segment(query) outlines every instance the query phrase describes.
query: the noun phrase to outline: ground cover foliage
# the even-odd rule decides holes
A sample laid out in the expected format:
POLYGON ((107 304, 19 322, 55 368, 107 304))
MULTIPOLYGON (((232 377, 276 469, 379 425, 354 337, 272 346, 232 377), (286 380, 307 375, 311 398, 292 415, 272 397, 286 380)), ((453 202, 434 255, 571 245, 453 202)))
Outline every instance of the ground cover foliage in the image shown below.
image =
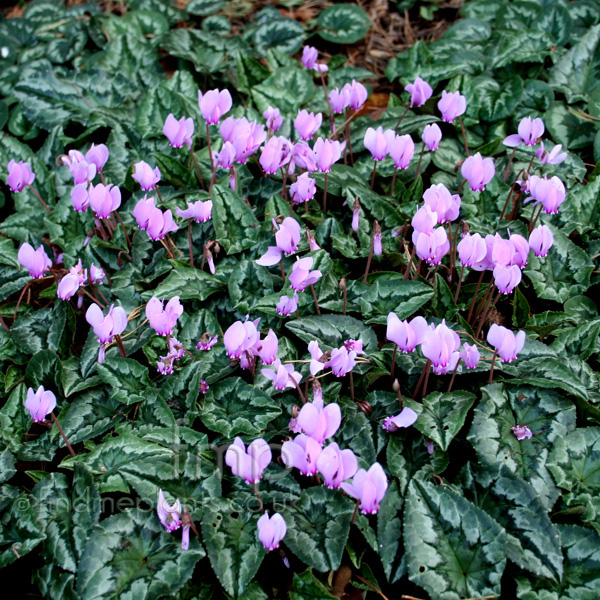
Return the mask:
MULTIPOLYGON (((50 207, 48 214, 29 189, 16 193, 1 185, 4 219, 0 227, 1 396, 0 423, 0 566, 32 583, 30 594, 48 598, 292 598, 427 597, 447 599, 501 596, 545 600, 596 598, 600 592, 599 526, 600 416, 598 279, 600 184, 595 165, 600 155, 600 8, 598 2, 469 0, 439 42, 416 44, 389 62, 386 74, 391 92, 386 110, 356 114, 349 125, 354 166, 338 161, 327 176, 327 213, 321 208, 326 176, 316 172, 316 199, 295 208, 294 218, 312 233, 321 249, 311 250, 303 235, 297 255, 311 257, 323 276, 314 284, 320 315, 309 290, 299 294, 298 313, 283 317, 274 307, 289 290, 278 269, 255 264, 274 242, 272 218, 290 215, 279 172, 265 178, 256 154, 237 169, 237 192, 230 188, 229 172, 220 169, 211 192, 212 219, 191 225, 194 266, 189 264, 187 219, 170 235, 180 254, 140 230, 131 212, 144 194, 132 177, 133 164, 143 160, 161 169, 159 207, 173 210, 210 197, 199 181, 187 148, 173 149, 162 132, 168 114, 194 118, 193 150, 205 188, 212 177, 205 125, 198 103, 198 90, 229 89, 233 98, 232 115, 265 123, 261 113, 273 105, 284 117, 279 135, 298 137, 292 125, 300 108, 324 114, 320 135, 329 136, 328 107, 320 78, 298 60, 306 41, 329 52, 328 90, 359 80, 370 90, 379 85, 365 69, 347 66, 343 46, 361 40, 371 24, 358 5, 335 4, 304 26, 268 5, 234 37, 223 1, 190 0, 185 13, 159 0, 130 0, 125 15, 103 14, 93 2, 70 7, 43 0, 31 3, 20 18, 0 21, 0 165, 27 160, 36 174, 34 186, 50 207), (473 371, 460 370, 449 393, 450 374, 429 376, 427 396, 411 398, 427 360, 421 352, 399 353, 385 337, 389 312, 404 320, 420 315, 437 326, 443 319, 467 343, 477 339, 477 328, 467 318, 473 295, 484 301, 485 285, 475 292, 478 274, 466 268, 459 296, 447 269, 406 269, 411 253, 408 231, 394 236, 412 218, 425 188, 442 183, 462 198, 460 218, 481 235, 510 232, 527 236, 532 203, 503 207, 512 182, 529 165, 534 148, 518 146, 503 182, 511 151, 501 144, 526 116, 544 119, 546 149, 561 143, 569 158, 559 164, 532 163, 532 173, 560 177, 568 193, 557 214, 540 215, 555 237, 546 259, 530 255, 521 283, 489 311, 478 343, 493 323, 527 333, 525 345, 514 362, 495 361, 493 383, 488 381, 493 350, 480 349, 484 360, 473 371), (309 374, 307 343, 316 340, 328 352, 350 339, 363 341, 364 357, 349 376, 320 378, 325 403, 339 403, 343 421, 333 440, 355 453, 360 469, 381 463, 389 485, 376 515, 356 513, 353 499, 277 461, 295 405, 303 405, 295 388, 278 391, 259 369, 244 370, 226 355, 222 333, 247 315, 279 337, 278 359, 291 362, 302 377, 301 392, 309 374), (110 239, 94 229, 94 215, 71 208, 72 176, 56 157, 104 142, 111 153, 102 176, 121 190, 120 225, 110 239), (59 300, 57 283, 78 260, 104 268, 111 281, 97 286, 107 302, 123 308, 129 320, 122 336, 124 359, 115 343, 107 347, 104 363, 98 364, 99 341, 84 317, 91 298, 59 300), (390 157, 380 162, 371 187, 372 159, 363 142, 368 127, 395 128, 411 97, 401 90, 419 76, 433 86, 433 99, 405 114, 397 133, 411 135, 417 148, 409 167, 396 173, 390 157), (469 150, 494 159, 497 174, 481 193, 470 191, 460 172, 465 153, 460 126, 441 122, 437 102, 443 90, 462 92, 468 104, 463 118, 469 150), (167 376, 156 370, 168 342, 146 323, 145 305, 153 296, 166 300, 178 296, 184 308, 174 334, 188 352, 167 376), (253 490, 224 464, 225 451, 238 435, 246 444, 260 437, 271 444, 274 458, 259 484, 262 512, 253 490), (186 505, 197 533, 184 551, 179 532, 167 533, 155 513, 159 490, 186 505), (57 396, 55 413, 76 455, 71 457, 56 426, 33 423, 25 405, 28 389, 43 386, 57 396), (44 247, 55 263, 50 277, 33 281, 16 257, 23 243, 44 247), (281 513, 288 527, 279 549, 266 553, 257 536, 257 521, 264 510, 281 513), (401 409, 391 373, 392 361, 405 405, 419 415, 412 427, 388 433, 381 424, 401 409), (423 127, 437 122, 444 133, 438 150, 420 155, 423 127), (374 221, 381 227, 383 254, 371 257, 374 221), (195 347, 206 331, 220 337, 208 352, 195 347), (534 435, 519 441, 511 428, 525 424, 534 435), (351 228, 356 197, 360 203, 358 231, 351 228), (209 247, 216 271, 209 271, 205 244, 209 247)), ((283 256, 284 271, 288 274, 297 256, 283 256)), ((219 149, 218 125, 211 125, 211 141, 219 149)))

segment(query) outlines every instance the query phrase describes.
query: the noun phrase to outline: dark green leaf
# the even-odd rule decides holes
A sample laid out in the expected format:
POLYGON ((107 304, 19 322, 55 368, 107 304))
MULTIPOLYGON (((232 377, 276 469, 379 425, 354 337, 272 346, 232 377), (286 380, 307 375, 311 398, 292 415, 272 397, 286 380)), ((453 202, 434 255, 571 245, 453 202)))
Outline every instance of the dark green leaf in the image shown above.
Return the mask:
POLYGON ((321 37, 327 41, 342 44, 352 44, 360 40, 365 36, 371 25, 370 19, 363 9, 356 5, 350 4, 340 3, 327 8, 320 13, 317 22, 319 27, 318 32, 321 37))
POLYGON ((129 405, 146 400, 150 400, 152 393, 151 389, 152 385, 149 378, 148 369, 133 359, 117 357, 107 357, 106 362, 97 366, 98 373, 103 382, 110 387, 110 393, 112 398, 124 404, 129 405))

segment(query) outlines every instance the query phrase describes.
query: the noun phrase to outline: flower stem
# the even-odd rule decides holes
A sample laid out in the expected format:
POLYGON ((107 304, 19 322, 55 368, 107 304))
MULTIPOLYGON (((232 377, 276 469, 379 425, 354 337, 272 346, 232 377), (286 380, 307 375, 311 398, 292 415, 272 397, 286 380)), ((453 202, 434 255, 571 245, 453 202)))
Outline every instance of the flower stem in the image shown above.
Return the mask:
POLYGON ((115 338, 116 343, 122 357, 122 358, 126 358, 127 357, 122 340, 120 336, 121 335, 116 335, 115 338))
POLYGON ((413 399, 417 399, 416 398, 418 394, 426 371, 428 371, 431 365, 431 360, 428 359, 425 364, 420 377, 415 388, 413 395, 413 399))
POLYGON ((457 287, 454 299, 455 304, 456 303, 458 299, 464 272, 464 265, 462 265, 460 275, 458 281, 457 287))
POLYGON ((215 181, 216 181, 216 171, 214 163, 214 159, 212 153, 210 138, 210 127, 208 123, 206 124, 207 142, 212 173, 211 179, 209 187, 209 195, 211 191, 215 181))
POLYGON ((469 310, 466 321, 469 322, 471 318, 476 301, 479 290, 484 277, 485 271, 482 271, 477 284, 469 310))
POLYGON ((114 211, 113 213, 116 217, 120 224, 123 232, 125 236, 127 244, 129 249, 133 248, 132 247, 131 241, 128 235, 127 231, 123 222, 118 212, 114 211))
POLYGON ((392 182, 391 185, 390 196, 393 197, 395 184, 397 172, 397 168, 395 167, 393 174, 392 182))
POLYGON ((48 206, 42 198, 35 188, 34 188, 29 184, 26 186, 29 187, 34 194, 41 203, 49 215, 51 212, 48 206))
POLYGON ((316 310, 318 315, 321 315, 320 309, 317 298, 315 289, 313 284, 310 285, 311 290, 314 300, 316 310))
POLYGON ((262 512, 264 506, 259 494, 258 487, 257 483, 253 483, 253 489, 256 497, 259 503, 259 507, 258 512, 262 512))
POLYGON ((410 106, 407 106, 404 112, 397 123, 394 128, 394 131, 396 131, 406 115, 410 109, 410 106))
POLYGON ((458 367, 460 363, 460 359, 459 359, 453 371, 452 376, 450 381, 449 386, 447 390, 447 393, 450 393, 454 382, 458 367))
POLYGON ((375 178, 376 173, 377 161, 374 161, 374 165, 372 173, 371 182, 371 190, 375 189, 374 188, 374 184, 375 178))
POLYGON ((426 396, 428 384, 428 381, 431 369, 431 361, 428 361, 429 363, 428 367, 426 371, 423 387, 422 393, 421 397, 423 398, 426 396))
POLYGON ((467 142, 466 133, 463 122, 461 116, 458 117, 461 128, 464 144, 467 157, 469 157, 469 150, 467 142))
POLYGON ((392 361, 390 376, 392 381, 394 381, 394 375, 395 363, 397 354, 398 346, 397 344, 394 344, 394 350, 393 354, 392 361))
POLYGON ((324 191, 322 205, 324 215, 325 214, 327 213, 326 202, 327 195, 328 177, 328 172, 325 173, 324 186, 324 191))
POLYGON ((515 155, 516 150, 516 146, 515 145, 511 154, 507 165, 502 177, 502 181, 505 182, 507 178, 509 171, 511 165, 515 155))
POLYGON ((422 163, 423 153, 424 155, 425 144, 423 143, 419 158, 418 166, 415 178, 415 182, 417 180, 420 174, 421 167, 422 163))
MULTIPOLYGON (((190 148, 190 153, 194 167, 195 172, 199 182, 202 189, 204 189, 204 185, 203 181, 195 155, 191 147, 190 148)), ((211 162, 212 160, 212 154, 211 156, 211 162)))
POLYGON ((190 264, 193 268, 194 264, 192 238, 191 219, 189 219, 188 222, 188 238, 189 250, 190 264))
POLYGON ((325 95, 325 98, 327 103, 329 115, 330 127, 331 132, 333 133, 335 129, 334 116, 329 98, 327 88, 325 81, 324 73, 320 71, 320 76, 325 95))
POLYGON ((493 373, 496 359, 497 355, 497 350, 495 350, 494 353, 492 360, 491 366, 489 379, 488 384, 492 384, 493 380, 493 373))
POLYGON ((349 374, 350 386, 351 398, 353 402, 355 401, 354 392, 354 387, 353 374, 350 370, 349 374))
POLYGON ((69 442, 65 434, 56 417, 52 411, 51 416, 51 417, 54 423, 57 427, 70 453, 73 457, 77 456, 69 442))

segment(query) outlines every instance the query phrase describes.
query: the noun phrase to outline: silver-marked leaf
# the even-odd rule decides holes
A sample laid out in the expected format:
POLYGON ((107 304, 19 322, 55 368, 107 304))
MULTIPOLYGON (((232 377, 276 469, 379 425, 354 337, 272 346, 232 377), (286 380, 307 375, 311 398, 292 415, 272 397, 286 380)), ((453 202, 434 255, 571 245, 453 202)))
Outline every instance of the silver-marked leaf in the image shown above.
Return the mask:
POLYGON ((117 400, 125 405, 129 405, 146 400, 150 400, 154 393, 149 376, 147 367, 142 365, 134 359, 117 357, 107 357, 105 362, 97 366, 98 374, 104 383, 109 386, 111 398, 117 400))
POLYGON ((327 41, 342 44, 352 44, 360 40, 365 36, 371 25, 370 19, 363 9, 353 4, 339 3, 328 7, 319 14, 318 21, 318 34, 327 41))

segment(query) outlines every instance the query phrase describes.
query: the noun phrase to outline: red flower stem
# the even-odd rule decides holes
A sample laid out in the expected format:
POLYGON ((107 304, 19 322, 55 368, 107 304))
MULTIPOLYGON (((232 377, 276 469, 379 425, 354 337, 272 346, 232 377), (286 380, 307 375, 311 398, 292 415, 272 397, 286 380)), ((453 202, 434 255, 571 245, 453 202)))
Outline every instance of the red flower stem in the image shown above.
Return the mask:
POLYGON ((413 245, 413 248, 406 269, 404 273, 403 280, 408 280, 410 276, 410 272, 416 252, 416 246, 413 245))
POLYGON ((469 157, 470 156, 467 142, 466 133, 463 122, 461 116, 458 117, 461 128, 464 144, 467 157, 469 157))
POLYGON ((464 271, 464 265, 462 265, 460 275, 458 281, 457 287, 454 299, 455 304, 456 303, 458 299, 463 277, 464 271))
POLYGON ((460 359, 459 359, 453 371, 452 376, 450 381, 449 386, 447 390, 447 393, 450 393, 454 382, 458 367, 460 363, 460 359))
POLYGON ((16 305, 13 317, 13 321, 17 319, 17 312, 23 297, 26 291, 29 287, 32 282, 28 282, 23 288, 20 295, 16 305))
POLYGON ((373 253, 374 249, 374 235, 372 235, 371 238, 371 242, 370 249, 367 261, 365 272, 363 279, 363 284, 366 285, 369 272, 373 253))
POLYGON ((351 399, 354 403, 355 399, 354 392, 354 387, 353 374, 350 370, 349 375, 350 385, 351 399))
POLYGON ((192 238, 191 219, 192 218, 188 219, 188 240, 189 250, 190 264, 193 268, 194 264, 193 251, 192 238))
POLYGON ((497 350, 495 350, 494 353, 492 360, 491 366, 489 379, 488 384, 492 384, 493 380, 493 373, 496 359, 497 355, 497 350))
POLYGON ((397 168, 395 167, 393 174, 392 183, 391 182, 390 196, 393 197, 394 190, 397 172, 397 168))
POLYGON ((29 184, 26 186, 29 187, 34 194, 41 203, 49 215, 51 211, 48 206, 42 198, 35 188, 34 188, 29 184))
POLYGON ((472 314, 476 301, 477 296, 485 273, 485 271, 482 271, 477 284, 469 310, 468 315, 466 321, 469 322, 471 318, 472 314))
MULTIPOLYGON (((481 316, 481 318, 477 330, 475 334, 475 338, 478 338, 484 324, 487 318, 490 308, 492 304, 493 289, 489 296, 488 300, 487 305, 481 316)), ((493 304, 495 305, 500 295, 500 291, 499 291, 493 304)))
POLYGON ((428 384, 429 375, 431 370, 431 361, 429 361, 429 363, 425 376, 424 385, 423 383, 422 399, 426 396, 428 384))
POLYGON ((321 315, 320 309, 317 298, 315 289, 313 284, 310 285, 311 290, 314 300, 316 310, 318 315, 321 315))
POLYGON ((209 194, 211 193, 213 185, 216 180, 216 171, 214 163, 214 159, 212 153, 211 145, 210 140, 210 128, 208 123, 206 124, 207 142, 212 173, 211 179, 209 187, 209 194))
POLYGON ((113 213, 116 217, 120 224, 123 232, 125 236, 127 244, 129 249, 131 249, 132 245, 126 229, 124 224, 118 212, 114 211, 113 213))
MULTIPOLYGON (((201 175, 197 161, 194 153, 191 147, 190 148, 190 153, 194 167, 196 175, 200 184, 201 188, 204 190, 204 186, 203 179, 201 175)), ((211 156, 211 162, 212 160, 212 154, 211 156)))
POLYGON ((406 108, 404 112, 401 116, 399 120, 394 128, 394 131, 396 131, 404 118, 410 109, 410 106, 406 106, 406 108))
POLYGON ((51 417, 54 423, 57 427, 70 453, 73 457, 77 456, 69 442, 65 434, 56 417, 52 411, 51 416, 51 417))
POLYGON ((425 145, 423 142, 422 148, 420 154, 418 165, 417 172, 416 171, 415 181, 417 180, 420 174, 421 167, 423 155, 424 153, 425 145))
POLYGON ((94 302, 98 304, 103 311, 107 307, 101 302, 100 302, 98 298, 91 295, 83 288, 80 288, 81 293, 82 293, 88 297, 94 302))
POLYGON ((355 521, 357 515, 360 502, 360 500, 357 500, 356 503, 353 515, 351 521, 351 525, 353 525, 355 521))
POLYGON ((306 402, 306 399, 300 387, 298 382, 290 375, 292 374, 288 374, 288 377, 293 381, 298 392, 300 398, 303 404, 307 403, 306 402))
POLYGON ((516 147, 514 147, 509 159, 508 163, 502 177, 502 181, 505 182, 507 178, 509 171, 511 165, 515 155, 516 149, 516 147))
POLYGON ((257 483, 253 483, 253 489, 256 497, 259 503, 259 507, 258 512, 262 512, 264 506, 259 494, 258 487, 257 483))
POLYGON ((282 259, 279 264, 280 264, 281 275, 283 280, 283 284, 285 284, 286 280, 285 272, 284 269, 282 259))
POLYGON ((431 360, 428 359, 425 364, 420 377, 415 388, 413 395, 413 399, 416 399, 417 396, 421 386, 426 371, 430 368, 431 364, 431 360))
POLYGON ((328 172, 325 173, 324 186, 324 191, 322 205, 323 213, 325 214, 327 213, 326 202, 327 195, 328 177, 328 172))
POLYGON ((119 349, 120 353, 123 358, 127 357, 122 340, 120 336, 121 335, 116 335, 115 338, 116 343, 119 349))
POLYGON ((394 344, 394 350, 392 360, 392 361, 390 376, 393 383, 394 377, 395 363, 397 354, 398 346, 397 344, 394 344))
POLYGON ((372 173, 371 182, 371 190, 375 189, 374 188, 374 184, 375 178, 376 173, 377 161, 374 160, 374 165, 372 173))
POLYGON ((9 327, 8 327, 1 314, 0 315, 0 325, 7 331, 9 331, 9 327))
POLYGON ((323 72, 320 72, 320 76, 325 95, 326 102, 327 102, 329 117, 330 125, 330 129, 333 134, 335 130, 334 116, 329 98, 324 76, 323 72))

